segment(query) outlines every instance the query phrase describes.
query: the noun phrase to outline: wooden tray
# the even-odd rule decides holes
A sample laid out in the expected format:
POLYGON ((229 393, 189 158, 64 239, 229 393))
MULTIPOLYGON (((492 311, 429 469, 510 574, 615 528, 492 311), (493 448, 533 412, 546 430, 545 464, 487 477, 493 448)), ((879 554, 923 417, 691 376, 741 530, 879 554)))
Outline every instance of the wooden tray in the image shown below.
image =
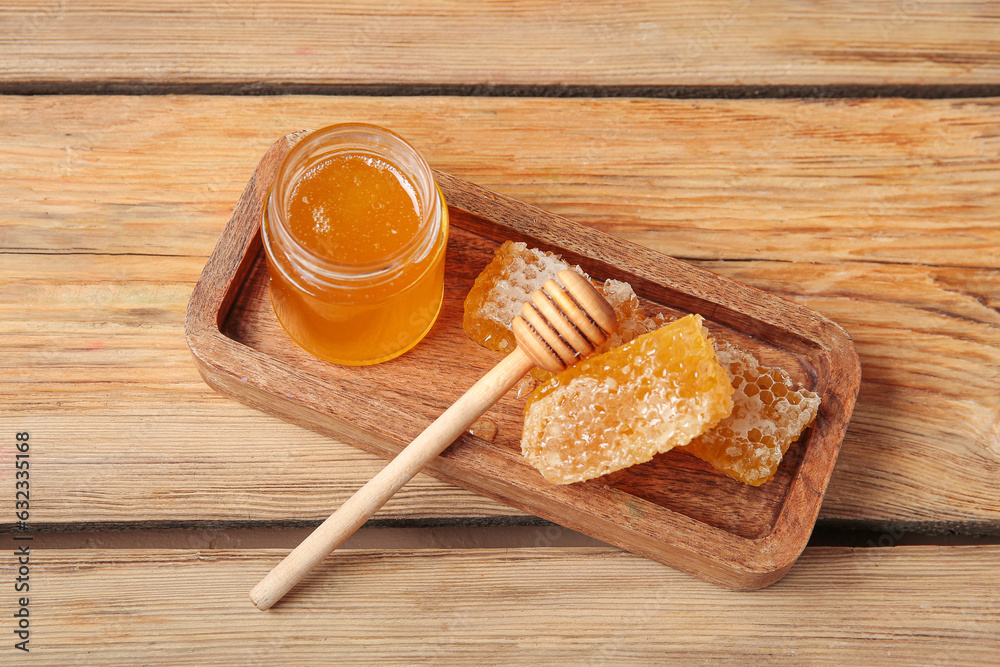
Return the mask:
POLYGON ((684 452, 669 452, 648 463, 595 480, 566 486, 551 485, 521 459, 519 447, 524 399, 511 392, 486 414, 500 429, 493 443, 465 434, 428 467, 428 473, 562 525, 733 589, 754 589, 773 583, 790 568, 809 538, 852 411, 860 380, 859 362, 849 335, 832 321, 804 307, 586 227, 440 172, 435 174, 449 204, 452 228, 446 263, 445 303, 438 323, 416 349, 390 362, 370 367, 344 367, 318 360, 297 347, 280 328, 270 307, 259 225, 263 202, 281 160, 302 132, 282 137, 267 151, 242 195, 193 292, 186 316, 187 339, 201 373, 211 387, 257 408, 390 459, 500 359, 498 354, 481 348, 466 337, 461 328, 463 299, 500 242, 510 238, 559 253, 598 279, 613 278, 630 282, 650 312, 698 312, 715 335, 754 351, 763 363, 777 364, 823 398, 817 421, 790 449, 773 480, 757 488, 739 483, 684 452))

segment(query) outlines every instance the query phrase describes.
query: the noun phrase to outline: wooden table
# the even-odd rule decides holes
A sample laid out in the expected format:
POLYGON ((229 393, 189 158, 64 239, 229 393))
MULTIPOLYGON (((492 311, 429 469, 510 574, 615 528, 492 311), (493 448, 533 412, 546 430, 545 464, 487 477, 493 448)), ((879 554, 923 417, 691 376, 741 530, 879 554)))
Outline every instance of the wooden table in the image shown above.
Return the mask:
POLYGON ((197 8, 169 1, 143 7, 113 0, 66 2, 7 2, 0 14, 0 441, 0 638, 0 664, 27 664, 630 663, 709 661, 995 663, 1000 644, 1000 46, 1000 14, 994 2, 838 2, 486 3, 215 2, 197 8), (246 591, 284 554, 266 536, 316 524, 382 466, 382 461, 216 395, 200 380, 185 343, 182 320, 189 294, 247 178, 267 147, 286 132, 350 120, 374 121, 407 136, 439 169, 809 306, 842 323, 857 344, 865 380, 811 546, 784 580, 756 593, 729 592, 608 546, 565 547, 561 529, 429 477, 419 476, 383 510, 377 522, 418 537, 395 549, 388 528, 367 547, 342 551, 272 612, 257 612, 246 591), (482 537, 520 525, 522 546, 423 548, 416 527, 447 525, 482 537), (30 520, 18 527, 15 492, 18 433, 30 433, 30 520), (30 654, 15 649, 22 595, 28 599, 30 654), (15 593, 21 547, 30 547, 30 593, 15 593))

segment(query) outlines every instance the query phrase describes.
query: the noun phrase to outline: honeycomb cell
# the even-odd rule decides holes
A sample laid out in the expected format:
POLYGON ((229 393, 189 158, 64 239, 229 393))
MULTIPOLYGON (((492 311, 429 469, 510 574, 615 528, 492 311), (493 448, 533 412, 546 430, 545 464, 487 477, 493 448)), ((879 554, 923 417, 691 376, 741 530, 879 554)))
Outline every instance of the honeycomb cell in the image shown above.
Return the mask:
POLYGON ((727 342, 715 341, 720 361, 734 377, 733 411, 714 428, 698 436, 682 449, 704 460, 724 473, 756 487, 772 479, 788 447, 815 418, 821 401, 818 395, 797 385, 783 369, 761 366, 752 354, 727 342))
POLYGON ((584 360, 540 385, 532 394, 526 407, 521 452, 551 483, 564 484, 582 481, 649 460, 656 454, 684 444, 731 413, 733 388, 730 377, 719 361, 698 315, 690 315, 635 339, 618 348, 584 360))

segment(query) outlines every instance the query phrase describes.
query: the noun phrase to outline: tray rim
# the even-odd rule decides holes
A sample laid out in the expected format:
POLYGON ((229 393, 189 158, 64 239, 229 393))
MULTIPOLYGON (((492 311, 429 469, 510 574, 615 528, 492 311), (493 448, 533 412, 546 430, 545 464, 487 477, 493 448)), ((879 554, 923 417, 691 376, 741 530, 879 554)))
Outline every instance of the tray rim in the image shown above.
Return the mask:
MULTIPOLYGON (((514 500, 496 479, 456 469, 443 458, 425 472, 541 517, 593 535, 627 549, 730 588, 751 589, 771 584, 785 574, 805 547, 827 488, 860 386, 860 362, 848 332, 828 318, 801 305, 602 232, 436 170, 435 175, 450 207, 507 228, 512 239, 527 241, 538 247, 556 249, 572 262, 583 260, 596 277, 614 277, 616 257, 641 257, 640 272, 630 271, 635 292, 661 302, 668 300, 718 321, 743 321, 735 329, 770 343, 778 338, 801 349, 809 348, 827 363, 821 405, 822 428, 809 429, 809 441, 770 531, 758 537, 743 537, 629 494, 629 499, 645 519, 671 528, 670 535, 653 534, 642 526, 630 526, 628 546, 607 536, 624 527, 610 517, 565 506, 558 517, 549 510, 514 500), (588 243, 569 242, 555 230, 571 228, 585 231, 588 243), (705 537, 722 547, 719 553, 707 554, 690 546, 705 537), (775 322, 775 312, 795 314, 792 322, 775 322), (720 301, 720 285, 740 300, 720 301), (588 530, 596 522, 600 530, 588 530)), ((215 389, 239 400, 249 391, 274 398, 280 407, 284 398, 246 381, 276 373, 287 377, 290 369, 259 351, 237 342, 223 332, 224 322, 261 251, 258 221, 255 229, 238 228, 239 214, 260 210, 278 165, 291 146, 308 131, 302 130, 279 138, 262 157, 231 215, 191 295, 185 319, 186 338, 201 376, 215 389)), ((364 442, 368 433, 347 422, 323 413, 293 416, 251 401, 250 405, 320 432, 364 442)), ((589 489, 614 506, 623 492, 606 486, 589 489)), ((493 240, 502 240, 491 230, 473 225, 462 226, 493 240)), ((385 457, 392 454, 375 448, 360 447, 385 457)))

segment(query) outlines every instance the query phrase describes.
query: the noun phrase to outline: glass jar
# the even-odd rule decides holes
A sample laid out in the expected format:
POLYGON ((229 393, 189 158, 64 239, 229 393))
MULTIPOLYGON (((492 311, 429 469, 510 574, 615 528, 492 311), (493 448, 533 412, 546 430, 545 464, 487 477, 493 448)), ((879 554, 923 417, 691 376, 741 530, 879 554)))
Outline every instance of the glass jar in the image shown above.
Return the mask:
POLYGON ((271 302, 276 316, 291 338, 313 355, 341 364, 364 365, 390 360, 412 348, 430 331, 440 311, 443 299, 444 263, 449 226, 447 205, 425 160, 409 143, 387 129, 365 124, 342 124, 315 131, 290 149, 278 171, 263 213, 262 236, 269 273, 271 302))

